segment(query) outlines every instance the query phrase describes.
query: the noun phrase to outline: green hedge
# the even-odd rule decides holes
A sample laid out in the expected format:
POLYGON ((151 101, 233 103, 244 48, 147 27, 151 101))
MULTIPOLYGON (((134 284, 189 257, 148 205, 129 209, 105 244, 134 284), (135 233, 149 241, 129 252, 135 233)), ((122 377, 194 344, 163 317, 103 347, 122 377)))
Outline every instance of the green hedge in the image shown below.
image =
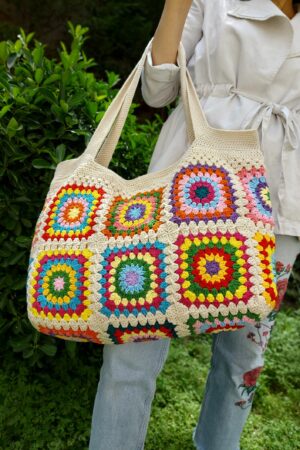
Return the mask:
POLYGON ((60 40, 69 43, 69 38, 65 28, 65 23, 69 20, 89 27, 91 37, 86 48, 87 53, 99 63, 97 70, 104 76, 104 70, 115 71, 123 77, 129 72, 131 67, 139 57, 147 41, 153 33, 158 22, 165 0, 103 0, 99 1, 89 0, 45 0, 41 2, 37 0, 1 0, 0 23, 0 39, 13 39, 21 25, 27 33, 34 30, 38 39, 48 44, 46 53, 55 56, 60 40))
MULTIPOLYGON (((4 41, 0 43, 0 138, 1 144, 0 169, 1 182, 0 201, 0 291, 0 333, 3 344, 0 352, 17 351, 32 364, 43 365, 43 355, 53 356, 59 346, 66 347, 71 356, 77 346, 72 342, 62 341, 38 333, 27 320, 25 289, 29 251, 35 224, 42 207, 56 164, 65 159, 75 157, 83 151, 95 128, 120 86, 119 76, 112 72, 107 72, 107 80, 97 80, 91 70, 96 65, 93 60, 86 57, 83 46, 87 38, 88 29, 79 25, 75 27, 69 21, 69 30, 72 40, 70 50, 63 42, 56 58, 50 59, 45 56, 45 46, 34 38, 33 33, 26 35, 22 28, 16 42, 4 41)), ((149 161, 162 121, 158 115, 151 121, 138 122, 135 112, 139 104, 133 103, 130 112, 110 167, 125 178, 132 178, 146 172, 149 161)))

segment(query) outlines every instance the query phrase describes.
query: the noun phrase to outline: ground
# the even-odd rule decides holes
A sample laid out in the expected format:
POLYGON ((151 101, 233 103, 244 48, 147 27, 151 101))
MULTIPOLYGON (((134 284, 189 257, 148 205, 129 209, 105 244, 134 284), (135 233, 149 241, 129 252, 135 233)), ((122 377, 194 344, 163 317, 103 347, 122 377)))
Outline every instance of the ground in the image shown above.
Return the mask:
MULTIPOLYGON (((54 358, 55 363, 43 370, 29 369, 21 359, 17 361, 13 355, 4 362, 0 371, 0 450, 87 450, 93 402, 98 381, 101 357, 101 352, 99 347, 99 362, 95 356, 89 363, 78 360, 71 364, 65 356, 59 355, 54 358)), ((253 409, 243 434, 241 445, 241 450, 300 450, 300 375, 299 371, 300 349, 300 310, 284 308, 279 314, 266 355, 266 365, 260 378, 253 409)), ((152 413, 146 441, 145 450, 194 450, 191 437, 192 430, 196 423, 203 395, 205 382, 209 366, 211 336, 202 336, 197 338, 173 340, 166 364, 157 381, 157 389, 152 408, 152 413)))

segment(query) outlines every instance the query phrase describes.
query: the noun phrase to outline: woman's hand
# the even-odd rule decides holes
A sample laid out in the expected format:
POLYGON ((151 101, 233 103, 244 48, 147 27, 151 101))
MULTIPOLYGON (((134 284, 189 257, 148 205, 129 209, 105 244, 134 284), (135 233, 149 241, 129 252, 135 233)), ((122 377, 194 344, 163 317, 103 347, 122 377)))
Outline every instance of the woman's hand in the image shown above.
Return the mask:
POLYGON ((180 42, 186 18, 193 0, 165 0, 164 8, 152 42, 152 52, 151 52, 153 64, 156 65, 164 63, 176 63, 178 47, 180 42))

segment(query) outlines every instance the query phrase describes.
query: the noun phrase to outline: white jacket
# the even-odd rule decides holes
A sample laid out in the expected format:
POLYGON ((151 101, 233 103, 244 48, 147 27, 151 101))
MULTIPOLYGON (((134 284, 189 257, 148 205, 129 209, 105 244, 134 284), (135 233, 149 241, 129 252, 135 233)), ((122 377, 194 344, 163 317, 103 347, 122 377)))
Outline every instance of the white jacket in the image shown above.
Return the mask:
MULTIPOLYGON (((182 40, 187 56, 188 66, 208 122, 213 127, 225 129, 238 129, 257 128, 261 141, 261 146, 265 160, 267 180, 269 184, 275 222, 275 233, 300 236, 300 7, 297 15, 290 21, 271 0, 194 0, 183 30, 182 40)), ((142 74, 142 95, 147 104, 154 107, 161 107, 170 103, 177 97, 179 90, 179 66, 171 64, 152 65, 150 47, 142 74)), ((186 135, 184 112, 180 101, 162 127, 149 167, 148 172, 162 169, 172 164, 186 151, 188 145, 186 135)))

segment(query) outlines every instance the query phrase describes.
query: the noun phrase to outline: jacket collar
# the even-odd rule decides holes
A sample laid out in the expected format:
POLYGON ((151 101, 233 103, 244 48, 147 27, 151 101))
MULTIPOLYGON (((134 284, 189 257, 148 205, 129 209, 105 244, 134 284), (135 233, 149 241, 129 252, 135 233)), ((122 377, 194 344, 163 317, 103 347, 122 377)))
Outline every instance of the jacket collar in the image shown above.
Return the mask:
POLYGON ((234 16, 240 18, 250 19, 262 21, 266 20, 272 17, 283 17, 288 20, 287 16, 270 0, 251 0, 245 1, 237 0, 233 0, 232 5, 227 12, 228 15, 234 16))

